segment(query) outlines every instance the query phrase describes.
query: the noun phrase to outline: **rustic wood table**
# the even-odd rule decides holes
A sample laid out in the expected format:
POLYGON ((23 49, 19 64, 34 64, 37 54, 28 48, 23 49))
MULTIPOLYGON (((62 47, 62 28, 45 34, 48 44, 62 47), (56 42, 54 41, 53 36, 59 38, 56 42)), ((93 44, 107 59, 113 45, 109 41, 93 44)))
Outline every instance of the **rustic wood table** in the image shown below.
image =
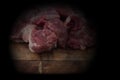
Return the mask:
POLYGON ((86 70, 90 62, 90 61, 94 55, 95 53, 95 48, 90 48, 86 50, 70 50, 56 49, 51 52, 41 53, 39 54, 30 52, 28 48, 28 44, 13 43, 10 45, 11 51, 15 65, 15 66, 17 70, 18 71, 23 73, 40 74, 64 74, 69 73, 67 74, 72 73, 80 73, 86 70))

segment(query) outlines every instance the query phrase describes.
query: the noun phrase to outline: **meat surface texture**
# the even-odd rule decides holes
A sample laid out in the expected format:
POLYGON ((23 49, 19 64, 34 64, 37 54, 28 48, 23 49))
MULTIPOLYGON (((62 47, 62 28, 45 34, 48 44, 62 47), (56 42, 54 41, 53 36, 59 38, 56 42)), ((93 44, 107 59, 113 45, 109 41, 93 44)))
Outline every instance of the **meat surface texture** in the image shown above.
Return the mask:
POLYGON ((29 46, 30 51, 34 52, 39 53, 47 51, 49 51, 52 49, 57 48, 61 48, 65 49, 68 48, 75 49, 79 49, 83 50, 89 47, 92 47, 95 43, 95 31, 90 28, 88 24, 87 26, 87 22, 84 17, 79 14, 74 12, 75 11, 69 8, 51 7, 47 7, 49 8, 40 9, 40 10, 36 8, 37 9, 33 11, 31 10, 32 15, 29 15, 29 12, 24 15, 24 21, 23 19, 19 19, 19 21, 17 21, 15 26, 13 28, 11 36, 11 39, 16 42, 23 42, 28 43, 28 48, 29 46))

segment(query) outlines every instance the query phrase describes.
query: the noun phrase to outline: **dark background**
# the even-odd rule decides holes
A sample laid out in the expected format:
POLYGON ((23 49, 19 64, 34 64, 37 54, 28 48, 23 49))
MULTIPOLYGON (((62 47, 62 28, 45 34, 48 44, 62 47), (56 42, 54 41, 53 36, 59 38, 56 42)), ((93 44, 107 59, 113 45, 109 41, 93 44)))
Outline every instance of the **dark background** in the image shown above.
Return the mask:
POLYGON ((51 79, 57 77, 56 79, 59 80, 69 78, 67 79, 81 78, 94 78, 95 76, 99 76, 99 78, 101 74, 105 74, 106 72, 107 66, 106 68, 107 63, 105 55, 105 50, 103 53, 103 47, 101 48, 100 42, 102 41, 101 37, 102 33, 100 31, 104 32, 104 30, 102 31, 101 28, 103 29, 104 25, 103 25, 104 23, 106 7, 103 6, 107 4, 105 4, 102 2, 98 2, 92 1, 94 2, 88 1, 70 0, 64 1, 66 0, 54 1, 48 1, 44 0, 36 1, 37 2, 33 1, 29 0, 31 1, 13 1, 0 3, 3 5, 1 5, 2 11, 0 17, 1 15, 1 20, 3 25, 1 26, 0 33, 1 31, 0 35, 2 36, 1 39, 1 57, 0 55, 1 63, 1 71, 0 71, 3 75, 7 76, 2 78, 11 78, 19 80, 19 79, 21 80, 25 78, 26 79, 35 79, 37 78, 32 78, 30 77, 35 77, 46 78, 51 79), (12 62, 11 57, 9 53, 9 38, 10 30, 14 22, 17 18, 21 12, 21 11, 25 10, 25 9, 35 5, 54 4, 52 3, 66 4, 77 8, 83 11, 85 15, 86 18, 95 26, 96 26, 97 30, 97 53, 94 59, 91 64, 90 68, 85 73, 81 74, 77 74, 61 75, 55 75, 57 74, 49 75, 32 75, 19 74, 16 72, 12 62))

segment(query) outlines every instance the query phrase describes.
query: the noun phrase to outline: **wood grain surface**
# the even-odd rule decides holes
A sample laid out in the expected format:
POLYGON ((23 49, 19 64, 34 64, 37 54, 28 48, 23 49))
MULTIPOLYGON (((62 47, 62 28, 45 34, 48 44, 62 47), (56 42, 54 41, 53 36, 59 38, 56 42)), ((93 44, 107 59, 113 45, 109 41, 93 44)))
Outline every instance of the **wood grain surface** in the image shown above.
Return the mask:
POLYGON ((61 74, 72 73, 78 73, 78 72, 80 73, 87 69, 88 64, 89 66, 90 61, 94 55, 95 53, 95 48, 90 48, 86 50, 68 50, 60 49, 56 49, 50 52, 38 53, 40 54, 30 52, 28 48, 28 44, 20 43, 11 43, 10 46, 11 54, 13 58, 16 68, 19 72, 25 73, 29 73, 33 74, 35 73, 40 74, 38 73, 49 74, 59 74, 63 73, 61 74))

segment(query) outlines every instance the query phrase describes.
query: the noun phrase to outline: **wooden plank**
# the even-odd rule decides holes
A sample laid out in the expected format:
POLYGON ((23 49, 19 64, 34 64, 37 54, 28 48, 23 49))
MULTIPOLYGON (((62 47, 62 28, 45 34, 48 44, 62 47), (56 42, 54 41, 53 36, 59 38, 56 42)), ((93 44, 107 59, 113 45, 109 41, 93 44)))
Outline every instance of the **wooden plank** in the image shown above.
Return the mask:
POLYGON ((45 74, 67 74, 78 73, 82 73, 86 68, 86 63, 85 62, 77 61, 42 61, 42 68, 43 66, 42 72, 45 74))
POLYGON ((36 73, 40 74, 38 73, 51 74, 58 74, 75 73, 82 72, 90 66, 87 66, 94 55, 95 54, 95 50, 94 48, 90 48, 86 50, 80 51, 82 50, 68 50, 60 49, 56 49, 51 52, 41 53, 39 54, 30 52, 28 48, 28 44, 21 44, 15 43, 10 45, 11 51, 12 56, 13 54, 13 59, 15 62, 14 61, 17 70, 20 72, 25 73, 29 73, 33 74, 36 73))
POLYGON ((11 52, 13 56, 13 59, 16 60, 59 60, 57 61, 62 60, 60 61, 65 60, 73 60, 71 61, 76 60, 89 60, 93 56, 95 52, 94 48, 92 48, 85 50, 71 50, 57 49, 53 50, 53 52, 39 53, 40 54, 30 52, 30 50, 28 48, 28 44, 12 44, 11 47, 11 52))
POLYGON ((39 74, 40 72, 39 73, 40 69, 39 71, 39 65, 40 61, 36 61, 32 60, 34 61, 30 60, 16 60, 14 61, 15 63, 15 67, 17 72, 20 73, 34 74, 39 74))
POLYGON ((30 60, 15 60, 15 66, 16 70, 20 73, 37 74, 43 74, 41 73, 46 74, 65 74, 78 73, 82 73, 85 69, 86 71, 87 65, 87 61, 83 62, 84 61, 54 61, 56 60, 50 61, 40 61, 32 60, 34 61, 30 60))
POLYGON ((22 43, 24 44, 20 43, 12 43, 11 45, 10 43, 11 55, 12 55, 14 60, 40 60, 40 55, 35 53, 33 53, 29 50, 28 45, 29 44, 26 44, 22 43))
POLYGON ((41 60, 49 60, 62 61, 78 61, 79 60, 80 61, 89 60, 94 56, 95 52, 94 48, 89 49, 84 51, 78 50, 71 50, 57 49, 55 50, 51 53, 44 53, 39 56, 41 56, 41 60))

